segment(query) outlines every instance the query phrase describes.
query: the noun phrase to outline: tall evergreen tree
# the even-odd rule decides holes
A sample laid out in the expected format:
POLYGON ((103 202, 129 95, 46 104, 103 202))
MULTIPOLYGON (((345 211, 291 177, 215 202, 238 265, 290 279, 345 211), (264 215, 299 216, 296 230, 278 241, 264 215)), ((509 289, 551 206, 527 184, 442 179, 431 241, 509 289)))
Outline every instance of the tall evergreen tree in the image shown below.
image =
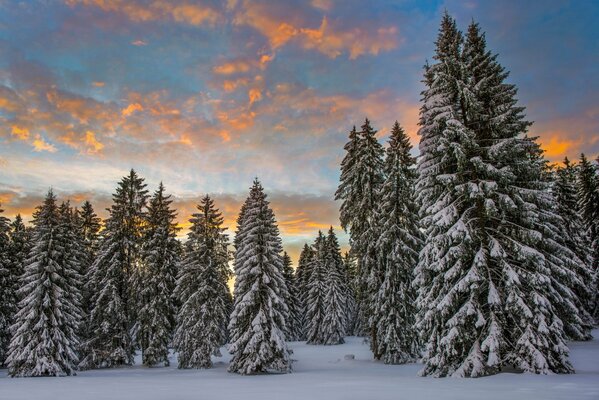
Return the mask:
POLYGON ((176 266, 179 261, 180 247, 176 235, 178 230, 175 219, 177 214, 171 207, 172 201, 170 195, 166 195, 164 185, 161 183, 149 202, 144 238, 141 248, 142 267, 140 272, 141 284, 139 295, 140 300, 137 318, 137 334, 142 353, 142 361, 144 365, 151 366, 161 363, 168 367, 168 346, 174 329, 175 319, 175 306, 173 300, 177 270, 176 266))
POLYGON ((569 267, 566 257, 577 257, 559 243, 559 217, 553 211, 553 200, 544 179, 545 162, 540 148, 534 139, 523 136, 530 123, 525 121, 522 107, 516 106, 516 87, 504 82, 508 75, 486 48, 485 39, 474 22, 470 27, 465 45, 453 19, 445 13, 436 45, 435 64, 426 67, 424 101, 421 111, 421 158, 419 163, 418 198, 427 235, 417 268, 418 302, 420 309, 418 326, 427 345, 423 374, 438 376, 477 376, 494 373, 505 365, 536 373, 571 372, 560 313, 556 308, 556 300, 562 295, 570 296, 566 287, 555 275, 566 274, 569 267))
POLYGON ((133 296, 132 283, 140 263, 140 243, 143 236, 143 227, 147 197, 144 180, 133 170, 120 181, 113 198, 113 204, 109 210, 110 216, 105 222, 102 242, 96 259, 89 271, 86 279, 89 291, 93 293, 91 300, 91 309, 89 319, 89 331, 94 333, 84 344, 85 357, 80 365, 85 368, 111 367, 121 365, 129 365, 133 363, 134 346, 131 332, 135 319, 134 309, 137 305, 133 296))
POLYGON ((214 205, 213 199, 206 195, 198 206, 198 210, 189 221, 191 225, 187 243, 187 250, 178 276, 175 294, 181 304, 177 318, 177 326, 174 337, 174 345, 178 352, 178 368, 208 368, 212 366, 211 356, 221 356, 220 349, 226 339, 226 326, 229 314, 228 306, 229 290, 227 284, 230 274, 229 268, 228 237, 224 232, 222 215, 214 205))
POLYGON ((300 302, 297 278, 294 272, 291 259, 286 252, 283 255, 283 274, 288 291, 288 297, 286 300, 286 304, 288 305, 289 313, 286 319, 287 323, 286 339, 289 341, 296 341, 301 339, 303 335, 302 330, 301 302, 300 302))
MULTIPOLYGON (((81 259, 82 263, 81 268, 81 275, 85 277, 89 276, 89 271, 97 255, 100 241, 101 218, 98 217, 89 201, 85 201, 78 215, 78 227, 82 249, 81 259)), ((81 326, 80 336, 83 344, 89 339, 92 333, 89 330, 89 318, 91 310, 91 296, 98 288, 91 288, 90 281, 82 286, 81 297, 82 297, 81 306, 83 313, 83 322, 81 326)), ((80 356, 84 359, 83 348, 80 356)))
POLYGON ((59 209, 54 193, 50 190, 35 216, 34 244, 26 264, 19 293, 21 299, 19 311, 11 328, 14 334, 10 343, 8 359, 9 372, 10 376, 60 376, 73 374, 76 369, 78 358, 76 352, 78 344, 77 331, 81 316, 79 288, 81 281, 76 251, 75 235, 70 207, 66 204, 59 209))
POLYGON ((306 297, 305 302, 306 306, 305 313, 307 322, 306 331, 306 339, 308 344, 326 344, 326 333, 323 329, 326 315, 327 276, 326 263, 327 245, 326 238, 320 230, 313 246, 313 255, 310 262, 308 278, 306 284, 306 297))
POLYGON ((596 323, 599 321, 599 159, 596 165, 589 161, 585 155, 581 154, 577 172, 577 184, 578 206, 590 243, 590 255, 592 268, 595 275, 594 295, 595 299, 593 315, 596 323))
POLYGON ((289 311, 285 301, 288 295, 283 275, 282 245, 274 215, 259 180, 255 180, 244 208, 237 235, 234 266, 236 278, 234 289, 234 307, 229 325, 231 340, 229 350, 233 356, 228 371, 248 375, 273 370, 281 372, 291 372, 290 351, 285 342, 286 323, 285 318, 289 311))
POLYGON ((12 299, 12 312, 9 320, 13 321, 14 314, 18 311, 19 296, 16 294, 20 288, 20 279, 23 274, 26 261, 30 250, 32 246, 32 229, 24 225, 21 215, 17 214, 10 226, 9 238, 10 242, 9 257, 10 255, 10 281, 12 285, 12 292, 8 288, 7 296, 12 299))
MULTIPOLYGON (((575 333, 569 337, 574 340, 587 340, 591 338, 590 331, 592 324, 592 316, 594 305, 593 273, 591 269, 592 259, 590 248, 590 240, 586 233, 581 215, 578 210, 575 166, 566 157, 563 166, 557 169, 553 186, 553 191, 557 206, 557 211, 563 222, 559 225, 561 237, 566 247, 576 255, 580 261, 575 264, 576 268, 572 271, 577 276, 572 281, 571 288, 575 295, 576 305, 579 309, 583 331, 575 333)), ((567 329, 566 333, 570 334, 567 329)))
POLYGON ((348 314, 347 303, 348 288, 344 266, 337 238, 331 226, 326 237, 325 248, 325 257, 324 261, 325 271, 325 283, 324 316, 322 324, 323 343, 329 345, 340 344, 344 343, 345 329, 347 325, 348 314))
POLYGON ((314 255, 314 249, 306 243, 301 251, 298 262, 295 278, 298 292, 299 304, 301 311, 300 315, 301 331, 301 335, 300 340, 306 340, 306 336, 308 331, 308 320, 306 316, 308 292, 308 283, 311 270, 312 262, 314 255))
POLYGON ((355 258, 350 251, 345 253, 343 259, 344 271, 346 276, 347 288, 347 319, 345 329, 346 335, 353 335, 355 331, 355 327, 358 315, 356 299, 357 287, 357 263, 355 258))
POLYGON ((10 327, 12 318, 15 312, 15 300, 16 296, 14 290, 14 285, 11 274, 12 270, 11 266, 9 232, 10 232, 10 220, 2 215, 4 211, 0 206, 0 365, 3 365, 6 357, 6 351, 11 338, 9 326, 10 327))
POLYGON ((358 331, 363 334, 370 330, 368 326, 369 306, 372 295, 369 281, 372 277, 371 270, 376 264, 375 251, 371 246, 372 238, 376 237, 375 212, 379 200, 378 196, 383 180, 383 159, 384 151, 376 137, 377 131, 372 128, 370 121, 366 119, 359 133, 355 132, 355 127, 350 134, 350 141, 345 145, 346 155, 342 162, 340 183, 335 196, 335 200, 341 200, 340 219, 342 227, 350 233, 350 244, 358 259, 359 283, 357 296, 359 312, 358 317, 358 331))
POLYGON ((378 251, 378 269, 382 274, 382 281, 374 297, 370 325, 376 327, 374 331, 376 336, 372 338, 371 345, 376 360, 382 358, 385 363, 398 364, 413 361, 419 356, 419 346, 415 323, 416 309, 415 304, 416 294, 412 285, 414 269, 418 261, 418 254, 422 244, 422 235, 419 229, 419 221, 415 199, 414 186, 416 177, 415 166, 415 158, 410 155, 411 146, 409 139, 399 124, 395 122, 391 134, 385 160, 385 181, 382 187, 378 213, 378 223, 380 234, 376 243, 378 251))

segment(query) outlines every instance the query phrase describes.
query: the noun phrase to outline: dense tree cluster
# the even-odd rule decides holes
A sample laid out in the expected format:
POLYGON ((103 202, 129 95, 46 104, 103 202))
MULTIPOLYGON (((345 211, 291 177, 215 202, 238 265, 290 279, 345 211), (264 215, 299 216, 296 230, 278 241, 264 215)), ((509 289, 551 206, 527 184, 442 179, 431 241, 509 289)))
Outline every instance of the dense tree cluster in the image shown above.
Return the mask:
POLYGON ((177 352, 179 368, 210 368, 226 343, 232 356, 228 371, 241 374, 292 371, 292 352, 287 342, 302 340, 314 345, 338 345, 349 335, 366 336, 375 359, 391 365, 424 360, 422 375, 476 377, 513 369, 535 373, 570 373, 567 340, 591 340, 591 328, 599 318, 598 280, 599 254, 599 162, 582 155, 576 164, 566 158, 560 166, 550 166, 535 138, 527 136, 525 109, 517 104, 515 86, 506 82, 508 74, 487 46, 485 36, 473 21, 464 36, 450 15, 444 14, 432 62, 424 67, 418 160, 414 157, 408 136, 399 123, 393 124, 386 147, 379 142, 370 120, 350 131, 335 199, 340 201, 340 226, 349 233, 351 250, 343 255, 333 226, 302 248, 296 269, 283 247, 275 215, 261 184, 256 178, 239 213, 232 251, 223 216, 210 196, 203 197, 189 220, 187 239, 180 243, 173 200, 162 183, 151 196, 144 180, 133 170, 118 183, 106 220, 102 221, 87 200, 79 209, 58 200, 51 189, 34 213, 30 228, 18 214, 12 222, 0 212, 0 365, 7 365, 10 376, 60 376, 73 374, 76 370, 131 365, 138 349, 144 366, 168 365, 171 348, 177 352), (233 294, 228 282, 235 277, 233 294))

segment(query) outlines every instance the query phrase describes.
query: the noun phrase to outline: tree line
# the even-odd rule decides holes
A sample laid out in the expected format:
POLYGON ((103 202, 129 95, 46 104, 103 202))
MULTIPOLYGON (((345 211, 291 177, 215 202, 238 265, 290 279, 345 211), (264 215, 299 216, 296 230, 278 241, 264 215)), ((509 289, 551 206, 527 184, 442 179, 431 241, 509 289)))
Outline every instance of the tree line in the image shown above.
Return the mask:
POLYGON ((131 365, 139 348, 144 366, 168 365, 169 347, 177 351, 179 368, 209 368, 225 343, 232 356, 228 371, 243 374, 291 371, 291 351, 286 341, 301 340, 317 345, 341 344, 347 335, 366 336, 375 359, 392 365, 423 360, 422 375, 472 377, 497 373, 509 368, 536 373, 571 373, 566 340, 589 340, 597 316, 597 270, 599 262, 599 166, 582 155, 579 162, 550 166, 535 138, 525 135, 530 124, 517 102, 515 86, 506 82, 508 74, 486 46, 485 36, 474 21, 463 35, 450 15, 444 14, 432 63, 425 65, 421 108, 419 158, 414 158, 408 136, 397 121, 384 148, 369 120, 350 131, 335 198, 340 202, 340 223, 350 236, 351 251, 342 256, 334 228, 319 233, 311 245, 304 245, 296 270, 284 250, 275 216, 260 181, 255 180, 240 210, 232 243, 225 231, 223 216, 210 196, 203 197, 189 221, 191 226, 185 242, 177 240, 176 212, 162 182, 151 196, 143 179, 133 170, 118 183, 106 221, 101 221, 88 201, 77 210, 68 202, 59 202, 51 189, 33 215, 32 227, 26 227, 19 215, 12 222, 0 215, 0 364, 7 365, 10 376, 72 375, 76 370, 131 365), (231 295, 227 282, 235 276, 234 290, 231 295))

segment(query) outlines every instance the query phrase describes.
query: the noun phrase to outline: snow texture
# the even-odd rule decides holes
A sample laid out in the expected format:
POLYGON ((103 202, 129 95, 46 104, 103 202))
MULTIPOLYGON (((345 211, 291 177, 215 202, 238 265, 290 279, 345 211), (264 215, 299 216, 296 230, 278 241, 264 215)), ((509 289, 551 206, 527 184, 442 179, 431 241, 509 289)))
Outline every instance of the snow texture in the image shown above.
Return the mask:
MULTIPOLYGON (((599 340, 570 343, 571 359, 577 374, 545 375, 507 373, 475 379, 443 379, 417 377, 420 364, 388 365, 373 361, 369 346, 360 338, 347 336, 345 344, 334 346, 313 346, 298 342, 289 342, 294 360, 294 374, 245 376, 227 373, 229 355, 222 348, 223 359, 214 358, 214 369, 196 370, 177 370, 176 354, 170 354, 171 366, 149 368, 141 366, 141 355, 136 356, 136 366, 111 369, 83 371, 76 376, 60 379, 51 378, 19 379, 7 377, 6 370, 0 370, 0 399, 5 400, 105 400, 143 399, 148 400, 174 399, 179 400, 195 399, 226 400, 242 398, 246 400, 278 398, 289 400, 306 400, 401 399, 512 400, 594 400, 599 398, 599 340), (356 355, 354 360, 344 360, 346 354, 356 355)), ((599 337, 599 330, 594 330, 594 337, 599 337)))

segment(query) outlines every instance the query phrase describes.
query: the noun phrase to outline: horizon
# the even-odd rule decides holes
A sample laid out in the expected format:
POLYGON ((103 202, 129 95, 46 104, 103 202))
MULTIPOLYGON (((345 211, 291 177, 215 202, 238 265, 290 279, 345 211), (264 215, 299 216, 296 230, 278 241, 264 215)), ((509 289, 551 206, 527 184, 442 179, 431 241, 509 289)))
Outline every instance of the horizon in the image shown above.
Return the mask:
POLYGON ((510 73, 509 82, 518 85, 520 105, 525 107, 528 120, 536 121, 528 133, 537 136, 550 162, 558 162, 566 156, 576 161, 582 151, 594 160, 599 154, 599 85, 595 71, 599 55, 595 20, 599 4, 591 2, 547 2, 542 10, 515 2, 380 2, 373 6, 354 1, 325 0, 270 4, 241 1, 188 3, 168 8, 162 2, 71 0, 60 2, 0 2, 0 203, 10 219, 20 212, 26 221, 51 186, 60 200, 70 200, 76 206, 88 199, 103 219, 117 183, 132 167, 145 179, 151 193, 161 180, 173 198, 183 228, 202 195, 211 194, 231 234, 239 209, 255 176, 259 176, 274 209, 285 247, 295 262, 303 244, 312 242, 318 231, 333 225, 345 250, 349 239, 339 228, 338 205, 333 200, 348 132, 369 117, 383 144, 395 119, 405 128, 417 153, 417 125, 423 64, 434 54, 434 43, 442 13, 447 10, 464 30, 473 18, 485 32, 490 49, 510 73))

